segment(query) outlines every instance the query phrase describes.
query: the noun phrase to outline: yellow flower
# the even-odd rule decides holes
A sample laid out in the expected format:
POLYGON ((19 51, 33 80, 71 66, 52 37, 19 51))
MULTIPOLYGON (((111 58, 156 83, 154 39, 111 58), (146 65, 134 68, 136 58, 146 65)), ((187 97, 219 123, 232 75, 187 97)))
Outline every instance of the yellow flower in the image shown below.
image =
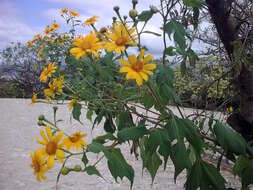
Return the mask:
POLYGON ((81 36, 75 39, 73 43, 73 45, 76 47, 71 48, 70 53, 75 56, 75 57, 77 60, 81 58, 79 57, 85 56, 90 53, 94 55, 96 57, 98 57, 98 50, 102 49, 102 44, 99 40, 95 33, 91 33, 83 37, 81 36))
POLYGON ((68 138, 63 139, 62 144, 65 147, 69 150, 71 148, 76 149, 74 150, 78 150, 82 148, 82 147, 86 147, 87 146, 86 142, 81 139, 85 137, 88 135, 80 133, 80 131, 79 131, 75 133, 70 136, 66 137, 68 138))
POLYGON ((37 55, 40 61, 41 60, 42 60, 43 53, 44 49, 44 45, 43 45, 41 46, 40 47, 37 55))
POLYGON ((38 35, 35 35, 34 39, 36 40, 40 40, 41 38, 41 34, 36 34, 38 35))
POLYGON ((90 26, 91 25, 95 24, 97 22, 98 16, 92 16, 92 17, 87 19, 84 23, 84 25, 90 26))
POLYGON ((40 76, 40 81, 45 83, 47 80, 47 78, 51 77, 54 72, 55 74, 56 68, 56 67, 54 63, 49 63, 47 67, 45 67, 40 76))
POLYGON ((54 167, 54 160, 55 158, 62 163, 64 159, 64 153, 62 149, 61 151, 62 145, 63 144, 59 144, 59 143, 62 138, 64 134, 63 131, 58 132, 58 134, 56 135, 52 135, 52 131, 50 127, 48 126, 46 126, 46 131, 47 137, 42 129, 41 131, 40 129, 40 133, 43 139, 44 140, 37 139, 36 141, 42 145, 46 147, 43 148, 38 150, 39 152, 43 157, 48 158, 46 161, 47 165, 49 169, 54 167))
POLYGON ((53 33, 53 29, 51 27, 47 26, 44 31, 45 36, 46 35, 49 35, 52 31, 53 33))
POLYGON ((53 31, 59 29, 60 25, 56 22, 53 22, 51 26, 50 26, 53 31))
POLYGON ((121 23, 115 23, 111 29, 111 31, 108 35, 107 33, 107 38, 110 40, 106 43, 105 47, 107 51, 114 51, 117 53, 125 52, 126 46, 135 46, 136 44, 135 40, 137 35, 134 28, 133 27, 129 29, 128 29, 127 25, 125 25, 121 23))
POLYGON ((31 105, 32 105, 37 102, 37 93, 33 92, 32 100, 31 105))
POLYGON ((123 66, 120 69, 120 73, 127 73, 126 76, 126 80, 128 80, 135 79, 138 86, 141 86, 143 82, 143 80, 146 81, 148 80, 148 75, 152 75, 154 73, 152 72, 156 67, 156 65, 151 63, 147 64, 152 60, 152 55, 150 54, 144 57, 144 50, 142 49, 139 54, 138 58, 134 55, 132 55, 128 56, 128 61, 121 59, 120 62, 123 66))
POLYGON ((35 43, 36 39, 32 38, 34 39, 29 40, 27 43, 27 47, 29 48, 30 47, 35 43))
POLYGON ((67 8, 62 8, 61 11, 61 16, 64 16, 62 15, 67 14, 68 10, 67 8))
POLYGON ((73 109, 74 104, 78 103, 77 102, 77 100, 75 99, 73 99, 69 102, 68 107, 70 111, 73 109))
POLYGON ((71 10, 69 10, 70 15, 73 17, 75 17, 79 16, 79 12, 71 10))
POLYGON ((44 181, 46 178, 46 176, 44 175, 48 170, 46 163, 46 161, 45 157, 41 156, 42 155, 38 152, 40 151, 35 151, 33 155, 31 152, 30 156, 32 160, 31 166, 34 170, 34 175, 35 175, 37 180, 40 181, 41 181, 41 177, 44 181))
POLYGON ((61 95, 61 94, 63 90, 62 90, 64 86, 64 81, 63 77, 58 78, 60 79, 55 79, 54 77, 53 82, 51 82, 48 84, 49 88, 45 89, 44 90, 45 97, 49 100, 50 98, 54 99, 55 97, 55 95, 61 95))

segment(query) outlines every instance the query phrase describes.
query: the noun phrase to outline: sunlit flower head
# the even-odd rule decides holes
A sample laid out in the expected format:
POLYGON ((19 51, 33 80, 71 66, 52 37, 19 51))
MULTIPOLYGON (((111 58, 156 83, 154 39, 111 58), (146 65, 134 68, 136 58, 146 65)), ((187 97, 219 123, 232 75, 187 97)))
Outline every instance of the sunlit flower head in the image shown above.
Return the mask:
POLYGON ((47 35, 48 35, 53 32, 53 29, 49 26, 47 26, 44 31, 44 34, 47 35))
POLYGON ((28 48, 32 46, 36 41, 36 39, 34 38, 32 39, 27 42, 27 46, 28 48))
POLYGON ((62 145, 68 149, 68 150, 72 148, 73 149, 78 150, 82 148, 87 146, 86 142, 81 139, 85 137, 88 135, 80 133, 80 131, 77 132, 69 136, 64 139, 63 138, 62 145))
POLYGON ((108 42, 106 42, 105 47, 107 51, 114 51, 117 53, 119 53, 124 52, 127 46, 135 46, 136 44, 136 37, 137 35, 135 30, 133 27, 129 29, 127 26, 127 25, 120 23, 116 22, 113 26, 108 34, 107 33, 108 42))
POLYGON ((85 20, 84 25, 91 26, 89 25, 93 25, 97 22, 98 16, 92 16, 92 17, 85 20))
POLYGON ((55 74, 56 68, 56 67, 54 63, 49 63, 47 67, 45 67, 40 76, 40 81, 45 83, 49 77, 51 77, 54 72, 55 74))
POLYGON ((58 132, 58 134, 54 134, 53 136, 51 128, 48 126, 46 126, 46 131, 47 137, 42 129, 41 131, 40 129, 40 133, 43 139, 37 139, 36 141, 42 145, 46 147, 43 148, 38 150, 41 155, 47 159, 46 162, 49 169, 54 167, 54 162, 55 158, 62 163, 64 159, 64 153, 62 149, 61 151, 62 146, 63 145, 59 143, 61 140, 64 134, 63 131, 58 132))
POLYGON ((96 57, 98 57, 98 50, 102 49, 102 47, 103 47, 101 42, 99 42, 99 38, 97 37, 95 33, 91 33, 83 37, 81 36, 77 38, 73 41, 73 46, 75 46, 76 47, 71 48, 70 52, 77 60, 81 58, 79 57, 87 56, 87 54, 92 54, 96 57))
POLYGON ((36 34, 34 38, 36 40, 40 40, 41 38, 41 34, 36 34))
POLYGON ((37 101, 37 97, 38 99, 37 94, 38 93, 33 92, 31 103, 31 105, 35 104, 37 101))
POLYGON ((70 15, 73 17, 78 17, 79 16, 79 12, 77 11, 69 10, 70 15))
POLYGON ((151 63, 149 63, 152 59, 152 55, 150 54, 144 57, 144 50, 142 49, 139 54, 138 58, 134 55, 132 55, 128 56, 128 61, 123 59, 120 60, 120 62, 123 66, 120 69, 120 73, 127 73, 126 76, 126 80, 128 80, 135 79, 138 86, 141 86, 143 82, 143 80, 146 81, 148 80, 148 75, 152 75, 153 73, 153 71, 156 67, 156 65, 151 63))
POLYGON ((67 15, 68 9, 66 8, 62 8, 60 12, 61 16, 65 15, 66 13, 67 15))
POLYGON ((48 168, 46 164, 46 160, 45 157, 42 156, 39 151, 35 151, 33 155, 32 152, 30 155, 32 162, 30 166, 32 167, 34 171, 34 175, 35 175, 37 180, 40 181, 41 181, 41 179, 45 180, 46 178, 45 174, 48 170, 48 168))
POLYGON ((44 93, 45 97, 49 100, 50 98, 54 99, 56 95, 61 95, 64 87, 64 81, 63 77, 61 77, 58 79, 54 78, 52 82, 49 82, 48 86, 50 87, 45 89, 44 88, 44 93))
POLYGON ((55 22, 53 22, 51 26, 52 30, 58 30, 60 26, 59 23, 55 22))

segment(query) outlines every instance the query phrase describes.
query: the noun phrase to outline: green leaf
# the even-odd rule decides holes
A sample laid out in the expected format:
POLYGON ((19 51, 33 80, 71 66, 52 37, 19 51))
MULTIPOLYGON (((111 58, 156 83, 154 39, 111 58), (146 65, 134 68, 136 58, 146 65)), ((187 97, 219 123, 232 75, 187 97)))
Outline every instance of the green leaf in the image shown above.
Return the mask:
POLYGON ((112 140, 110 141, 116 140, 116 137, 111 133, 107 133, 107 134, 100 136, 99 136, 94 139, 93 138, 93 142, 97 142, 98 143, 103 144, 107 142, 106 140, 112 140))
POLYGON ((201 162, 202 170, 203 172, 206 177, 209 181, 210 183, 215 189, 220 190, 224 190, 225 188, 225 181, 224 179, 215 167, 212 165, 203 161, 201 162))
POLYGON ((155 32, 149 31, 143 31, 142 33, 152 34, 156 36, 161 36, 161 34, 155 32))
POLYGON ((86 165, 87 165, 89 160, 88 159, 86 153, 84 152, 82 157, 82 161, 86 167, 86 165))
POLYGON ((199 8, 195 7, 193 9, 193 22, 194 30, 196 30, 198 26, 199 22, 199 17, 200 13, 199 8))
POLYGON ((107 151, 105 147, 101 144, 96 142, 93 142, 87 146, 88 152, 98 153, 102 151, 107 151))
POLYGON ((156 152, 155 151, 152 155, 151 153, 147 160, 148 165, 147 163, 146 167, 150 174, 152 179, 152 184, 154 181, 154 179, 158 170, 158 169, 162 163, 161 159, 160 158, 156 152))
POLYGON ((180 140, 173 146, 172 146, 171 150, 171 154, 170 156, 173 163, 175 167, 174 179, 176 183, 176 180, 177 176, 185 169, 190 167, 191 163, 190 162, 189 156, 186 149, 185 144, 180 140))
POLYGON ((199 59, 195 52, 191 49, 189 48, 187 52, 190 65, 193 66, 197 65, 196 64, 196 61, 200 60, 199 59))
POLYGON ((137 127, 125 128, 120 131, 119 131, 117 135, 119 140, 122 141, 133 140, 137 140, 146 134, 148 134, 148 131, 145 126, 139 126, 141 127, 137 127))
POLYGON ((244 139, 236 132, 235 132, 231 129, 223 125, 222 123, 218 122, 214 125, 214 132, 219 143, 224 149, 224 150, 232 152, 238 154, 245 154, 246 152, 246 143, 244 139))
POLYGON ((88 109, 86 114, 86 118, 90 120, 91 122, 92 120, 93 110, 89 109, 88 109))
POLYGON ((173 37, 174 37, 175 42, 178 44, 181 49, 185 49, 186 45, 186 42, 185 37, 187 34, 182 24, 177 21, 173 19, 165 25, 164 29, 167 34, 168 34, 169 38, 170 38, 171 34, 174 33, 173 37))
POLYGON ((195 190, 199 188, 200 188, 200 190, 212 189, 223 190, 225 189, 225 180, 214 166, 201 160, 197 160, 194 164, 190 170, 189 174, 186 181, 185 186, 186 190, 195 190))
POLYGON ((130 112, 121 112, 119 116, 118 117, 118 129, 119 131, 125 128, 133 127, 134 125, 131 114, 130 112))
POLYGON ((158 65, 156 77, 156 81, 158 85, 159 86, 163 86, 161 85, 166 84, 170 87, 173 88, 174 79, 174 75, 173 71, 169 66, 165 65, 158 65))
POLYGON ((177 53, 173 50, 176 49, 172 46, 170 46, 165 49, 165 54, 169 56, 175 56, 176 54, 177 53))
POLYGON ((77 103, 76 102, 73 106, 72 114, 74 119, 80 122, 81 108, 82 108, 81 104, 77 103))
POLYGON ((191 7, 195 8, 194 7, 198 8, 202 8, 203 5, 201 1, 199 0, 184 0, 184 4, 187 6, 191 7))
POLYGON ((88 175, 96 175, 100 177, 102 177, 102 176, 96 168, 95 166, 89 166, 86 168, 85 169, 88 175))
POLYGON ((141 21, 146 22, 152 18, 153 14, 154 13, 150 10, 145 10, 141 12, 138 16, 138 21, 141 21))
POLYGON ((116 149, 111 149, 107 152, 104 152, 105 155, 108 160, 108 167, 110 171, 116 182, 117 182, 117 179, 119 176, 122 181, 123 177, 127 177, 131 183, 131 187, 132 187, 134 178, 134 171, 131 165, 128 164, 122 154, 120 150, 121 149, 115 148, 116 149))
POLYGON ((112 121, 110 118, 107 118, 105 122, 104 123, 104 130, 108 133, 114 133, 115 131, 116 130, 112 121))
POLYGON ((154 105, 153 98, 149 93, 145 93, 142 100, 143 104, 146 109, 149 109, 154 105))

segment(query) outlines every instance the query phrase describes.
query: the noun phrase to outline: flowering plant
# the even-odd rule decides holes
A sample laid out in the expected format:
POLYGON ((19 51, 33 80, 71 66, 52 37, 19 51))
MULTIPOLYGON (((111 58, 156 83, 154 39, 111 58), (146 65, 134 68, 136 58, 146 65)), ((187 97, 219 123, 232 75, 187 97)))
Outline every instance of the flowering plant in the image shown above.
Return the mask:
MULTIPOLYGON (((242 178, 243 186, 247 187, 251 182, 245 181, 245 172, 253 171, 246 168, 241 168, 242 163, 252 168, 253 164, 248 158, 252 151, 241 136, 227 127, 219 120, 215 118, 213 113, 198 113, 187 115, 180 110, 180 99, 176 94, 173 84, 174 76, 172 69, 168 66, 166 57, 173 55, 181 56, 184 60, 197 58, 187 41, 190 37, 180 22, 175 19, 169 19, 168 14, 176 5, 161 0, 162 9, 160 10, 153 6, 139 14, 136 9, 137 0, 132 0, 133 8, 129 13, 129 18, 121 16, 118 6, 113 8, 116 14, 111 27, 96 28, 97 16, 90 17, 82 23, 78 18, 79 13, 68 9, 61 9, 61 15, 71 27, 69 33, 58 33, 59 24, 55 22, 45 28, 44 35, 36 35, 27 45, 31 47, 35 44, 39 46, 38 55, 41 59, 47 60, 48 64, 41 73, 40 81, 46 85, 44 92, 45 100, 38 100, 36 91, 32 99, 32 103, 42 102, 56 105, 70 99, 68 106, 73 118, 81 123, 80 117, 82 113, 82 107, 87 110, 86 117, 94 122, 92 128, 96 127, 104 118, 104 135, 94 138, 89 145, 83 140, 87 135, 79 131, 69 135, 61 129, 56 119, 57 107, 54 107, 54 121, 50 121, 42 115, 39 118, 38 125, 43 128, 39 131, 42 137, 36 141, 43 146, 31 154, 32 161, 31 165, 38 180, 45 179, 46 172, 54 167, 55 161, 62 163, 57 179, 62 175, 67 175, 70 171, 85 172, 90 175, 95 174, 102 177, 95 165, 102 159, 107 159, 108 168, 115 179, 125 177, 129 179, 132 188, 134 181, 134 170, 121 153, 121 144, 129 142, 132 152, 137 158, 140 153, 143 164, 143 169, 147 169, 154 181, 158 168, 163 164, 165 170, 168 159, 171 159, 175 167, 174 180, 183 170, 187 171, 186 189, 225 189, 225 181, 219 170, 221 161, 217 161, 217 167, 205 160, 204 155, 212 150, 219 153, 221 160, 224 155, 234 162, 234 173, 242 178), (162 29, 164 40, 164 46, 162 63, 156 64, 153 60, 153 56, 141 45, 141 37, 144 33, 157 36, 162 35, 145 29, 146 25, 154 14, 160 14, 164 20, 162 29), (77 165, 73 168, 66 167, 67 160, 76 155, 82 155, 83 166, 77 165), (76 27, 84 25, 92 30, 86 34, 76 35, 76 27), (88 151, 102 156, 92 164, 87 156, 88 151), (165 35, 172 35, 176 45, 167 47, 165 35), (179 114, 175 114, 170 106, 171 102, 175 105, 179 114), (137 54, 129 53, 130 48, 135 48, 137 54), (167 13, 162 7, 167 5, 167 13), (207 120, 208 126, 202 127, 207 120)), ((189 7, 188 12, 199 11, 203 5, 197 1, 182 1, 189 7)), ((193 23, 195 29, 197 23, 193 23)))

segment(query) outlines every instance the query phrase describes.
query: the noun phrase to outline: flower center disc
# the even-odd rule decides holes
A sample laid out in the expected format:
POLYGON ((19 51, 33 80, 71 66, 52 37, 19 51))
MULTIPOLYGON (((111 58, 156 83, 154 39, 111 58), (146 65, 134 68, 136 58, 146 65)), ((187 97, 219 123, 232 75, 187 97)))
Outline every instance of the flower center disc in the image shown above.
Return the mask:
POLYGON ((118 38, 116 41, 116 45, 120 46, 124 46, 126 44, 127 40, 124 38, 118 38))
POLYGON ((90 49, 91 47, 91 46, 90 42, 83 42, 82 47, 82 49, 87 50, 85 49, 90 49))
POLYGON ((74 143, 78 141, 80 138, 78 134, 76 134, 74 135, 70 137, 69 136, 70 141, 74 143))
POLYGON ((50 155, 55 154, 56 153, 57 145, 55 142, 49 142, 46 147, 46 152, 50 155))
POLYGON ((137 61, 133 66, 132 64, 132 69, 136 71, 136 72, 140 72, 143 68, 143 63, 141 61, 137 61))

